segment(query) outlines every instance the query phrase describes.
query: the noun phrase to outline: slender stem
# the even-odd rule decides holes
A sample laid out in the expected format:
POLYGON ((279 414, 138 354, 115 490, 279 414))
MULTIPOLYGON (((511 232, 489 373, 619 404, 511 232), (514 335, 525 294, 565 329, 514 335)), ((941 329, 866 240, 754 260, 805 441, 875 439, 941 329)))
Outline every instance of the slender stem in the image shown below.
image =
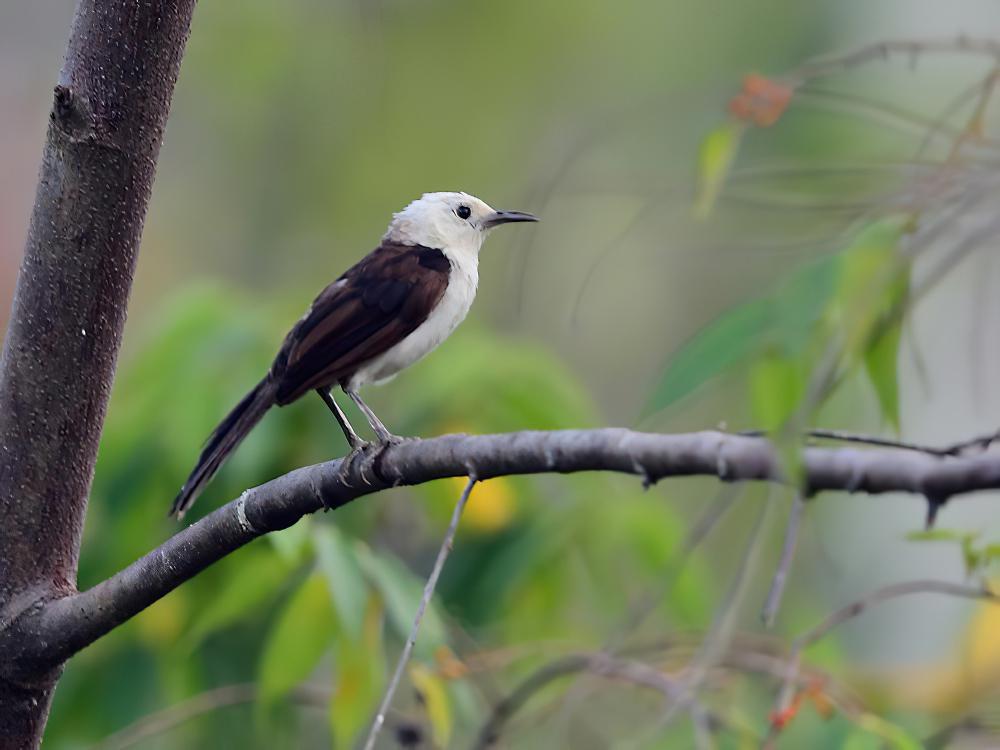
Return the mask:
MULTIPOLYGON (((219 687, 194 696, 190 699, 143 717, 92 746, 89 750, 125 750, 143 741, 163 734, 195 718, 218 710, 254 702, 260 692, 256 683, 239 683, 219 687)), ((292 689, 289 696, 296 704, 328 710, 331 695, 328 689, 313 685, 303 684, 292 689)))
MULTIPOLYGON (((712 625, 691 663, 689 672, 681 684, 683 698, 697 694, 711 667, 717 663, 721 655, 727 650, 735 628, 740 606, 756 567, 764 530, 774 502, 775 491, 771 489, 768 493, 749 533, 734 575, 724 598, 714 614, 712 625)), ((677 701, 666 711, 660 724, 665 726, 671 722, 682 704, 677 701)))
POLYGON ((490 715, 482 726, 473 745, 474 750, 484 750, 495 744, 507 722, 537 694, 550 684, 562 678, 582 672, 609 679, 614 679, 659 691, 672 704, 680 703, 692 709, 692 720, 696 725, 696 732, 712 722, 723 723, 717 715, 710 712, 685 695, 681 684, 653 667, 642 662, 611 656, 603 652, 574 654, 561 657, 539 668, 525 679, 509 694, 495 705, 490 715))
POLYGON ((383 725, 388 711, 417 638, 426 609, 432 597, 445 563, 451 551, 461 516, 477 479, 474 473, 470 473, 467 483, 456 504, 450 522, 433 567, 425 585, 412 628, 399 657, 393 674, 372 724, 364 746, 364 750, 372 750, 383 725))
POLYGON ((837 73, 876 60, 884 60, 893 55, 908 56, 913 63, 920 55, 935 54, 968 54, 990 58, 1000 58, 1000 41, 994 38, 986 37, 979 38, 960 35, 950 39, 943 38, 920 40, 890 40, 864 46, 848 53, 817 58, 794 71, 792 78, 802 81, 837 73))
POLYGON ((795 493, 790 510, 781 554, 761 615, 762 623, 768 628, 772 627, 783 596, 791 564, 794 558, 798 531, 804 506, 804 500, 801 493, 795 493))

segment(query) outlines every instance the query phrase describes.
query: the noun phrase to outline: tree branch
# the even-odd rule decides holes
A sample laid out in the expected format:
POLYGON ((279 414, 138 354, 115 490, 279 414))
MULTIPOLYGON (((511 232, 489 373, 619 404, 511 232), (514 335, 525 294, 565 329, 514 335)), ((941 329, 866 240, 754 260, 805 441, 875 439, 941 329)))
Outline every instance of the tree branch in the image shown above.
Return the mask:
MULTIPOLYGON (((511 433, 478 436, 452 435, 423 440, 409 440, 386 449, 367 467, 364 460, 338 460, 302 468, 249 491, 183 530, 135 563, 85 592, 25 602, 19 614, 0 623, 0 652, 10 659, 2 666, 13 676, 36 674, 47 666, 57 665, 218 560, 261 535, 289 527, 304 515, 324 508, 338 508, 360 497, 392 487, 473 474, 481 480, 503 475, 552 472, 611 471, 637 475, 648 483, 669 477, 704 475, 728 481, 781 481, 780 458, 767 440, 711 431, 670 435, 643 433, 617 428, 511 433)), ((827 490, 875 493, 900 491, 919 494, 938 502, 959 494, 1000 487, 1000 459, 992 453, 942 457, 907 450, 805 447, 802 458, 807 494, 827 490)))

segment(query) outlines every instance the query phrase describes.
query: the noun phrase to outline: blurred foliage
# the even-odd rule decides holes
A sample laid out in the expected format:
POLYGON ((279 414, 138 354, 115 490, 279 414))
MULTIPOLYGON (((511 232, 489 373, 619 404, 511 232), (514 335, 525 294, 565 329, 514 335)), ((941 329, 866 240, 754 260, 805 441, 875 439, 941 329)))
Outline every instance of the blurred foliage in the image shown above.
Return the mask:
MULTIPOLYGON (((267 746, 327 733, 345 748, 366 724, 383 687, 385 666, 408 633, 429 565, 460 488, 451 480, 359 501, 329 517, 310 518, 235 553, 183 586, 74 660, 62 681, 47 739, 50 747, 84 746, 135 718, 221 684, 257 681, 260 701, 251 709, 228 709, 231 718, 194 720, 144 747, 267 746), (330 724, 316 711, 289 712, 296 686, 307 681, 328 686, 330 724), (86 711, 97 700, 111 711, 86 711)), ((567 648, 594 644, 642 592, 670 570, 670 540, 678 540, 682 525, 660 496, 643 493, 634 481, 608 477, 490 479, 475 490, 436 603, 424 620, 409 678, 422 699, 409 709, 434 737, 470 736, 483 716, 483 686, 468 664, 510 644, 526 643, 524 655, 496 658, 519 673, 547 655, 549 638, 567 648)), ((92 584, 150 548, 175 528, 164 512, 199 443, 219 416, 216 405, 233 401, 268 363, 268 351, 288 324, 268 309, 215 286, 193 287, 164 309, 142 347, 122 367, 112 400, 86 533, 80 585, 92 584)), ((479 432, 594 425, 595 411, 569 371, 535 345, 497 337, 471 322, 434 355, 374 398, 403 434, 432 434, 453 428, 479 432)), ((340 432, 320 404, 307 401, 272 412, 221 473, 193 512, 197 516, 249 486, 302 464, 343 454, 340 432)), ((708 584, 695 566, 656 610, 679 627, 692 627, 706 615, 708 584)))
POLYGON ((774 431, 798 413, 800 424, 812 421, 810 417, 830 394, 832 387, 863 363, 887 422, 899 429, 897 362, 903 314, 907 301, 910 262, 899 253, 900 240, 913 222, 912 217, 891 215, 866 224, 856 232, 845 248, 795 272, 770 296, 755 298, 723 314, 671 357, 651 398, 650 410, 664 409, 703 384, 739 365, 748 373, 749 399, 755 425, 774 431))

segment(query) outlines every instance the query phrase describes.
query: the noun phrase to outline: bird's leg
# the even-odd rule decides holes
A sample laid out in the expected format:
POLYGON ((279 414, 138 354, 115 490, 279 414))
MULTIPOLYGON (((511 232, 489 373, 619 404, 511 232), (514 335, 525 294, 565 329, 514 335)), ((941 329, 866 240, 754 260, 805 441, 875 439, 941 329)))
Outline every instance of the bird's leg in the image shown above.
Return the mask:
POLYGON ((401 438, 392 434, 375 414, 360 397, 356 391, 344 388, 345 392, 363 413, 366 417, 379 442, 384 446, 395 443, 401 442, 401 438))
POLYGON ((362 479, 367 482, 367 473, 370 470, 378 476, 377 462, 387 447, 402 442, 402 438, 394 435, 389 431, 373 411, 360 397, 356 390, 344 388, 345 392, 363 413, 367 419, 378 440, 375 450, 364 452, 359 469, 362 479))
POLYGON ((318 388, 316 391, 333 414, 338 422, 352 451, 356 451, 363 448, 367 445, 365 441, 360 438, 350 423, 346 415, 333 397, 330 389, 324 388, 318 388))
MULTIPOLYGON (((370 444, 359 437, 351 425, 346 415, 333 397, 330 389, 318 388, 317 392, 338 421, 351 448, 351 452, 341 463, 339 474, 341 480, 345 485, 349 483, 348 478, 351 473, 355 459, 364 455, 370 444)), ((366 472, 367 462, 363 462, 360 468, 360 474, 362 481, 366 484, 371 485, 366 472)))

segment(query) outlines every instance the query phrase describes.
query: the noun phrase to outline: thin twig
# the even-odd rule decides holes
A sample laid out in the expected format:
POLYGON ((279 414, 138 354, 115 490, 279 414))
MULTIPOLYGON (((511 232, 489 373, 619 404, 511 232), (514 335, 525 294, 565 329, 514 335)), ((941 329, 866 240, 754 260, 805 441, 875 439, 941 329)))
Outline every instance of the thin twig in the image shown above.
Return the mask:
POLYGON ((726 485, 721 487, 712 502, 696 520, 666 567, 670 572, 664 585, 656 588, 655 593, 648 594, 633 608, 623 625, 605 641, 604 653, 615 654, 629 632, 637 630, 662 601, 674 590, 680 580, 687 562, 690 557, 742 494, 743 488, 739 485, 726 485))
MULTIPOLYGON (((920 452, 936 456, 943 456, 952 455, 951 446, 943 448, 879 436, 857 433, 848 431, 820 428, 810 428, 802 432, 806 437, 831 441, 851 443, 920 452)), ((762 430, 746 430, 736 433, 743 436, 756 437, 765 437, 769 432, 762 430)))
MULTIPOLYGON (((681 684, 683 692, 681 698, 696 694, 710 669, 727 649, 733 633, 739 608, 756 565, 761 540, 774 500, 775 492, 773 488, 768 491, 763 505, 749 534, 735 574, 724 599, 716 613, 711 627, 692 662, 689 673, 681 684)), ((662 727, 668 725, 682 706, 682 701, 677 701, 667 710, 661 720, 662 727)))
POLYGON ((397 662, 394 672, 373 721, 364 746, 364 750, 373 750, 378 735, 384 723, 388 711, 417 638, 420 626, 427 607, 432 597, 445 563, 451 551, 461 516, 473 488, 477 481, 477 476, 470 472, 467 483, 456 504, 450 522, 433 567, 425 585, 412 628, 397 662))
MULTIPOLYGON (((681 684, 644 662, 613 657, 603 652, 593 653, 573 654, 559 658, 541 667, 528 677, 506 697, 494 706, 493 710, 481 728, 473 745, 474 750, 484 750, 496 742, 504 726, 531 698, 550 684, 564 677, 583 672, 657 690, 672 702, 680 701, 687 705, 693 703, 690 699, 683 697, 681 684)), ((718 716, 699 706, 692 716, 692 722, 703 722, 703 726, 721 722, 718 716)))
MULTIPOLYGON (((979 93, 981 103, 984 91, 992 89, 995 81, 997 68, 993 66, 988 75, 971 86, 961 91, 946 104, 925 135, 914 155, 915 160, 922 160, 935 137, 939 135, 947 135, 948 121, 958 111, 971 99, 979 93)), ((953 162, 959 147, 969 136, 970 130, 968 125, 960 131, 951 130, 952 146, 948 159, 949 163, 953 162)), ((983 105, 976 108, 981 110, 983 105)))
MULTIPOLYGON (((932 120, 924 116, 891 104, 854 93, 810 87, 797 91, 796 97, 805 104, 839 114, 851 115, 878 125, 891 127, 900 132, 914 136, 921 135, 925 138, 942 141, 959 135, 958 129, 948 125, 938 125, 932 120)), ((995 158, 1000 144, 994 139, 984 139, 975 146, 981 154, 982 159, 995 158)))
POLYGON ((935 593, 955 597, 990 600, 1000 603, 1000 595, 984 586, 976 586, 931 579, 909 581, 887 585, 872 592, 832 613, 818 625, 798 638, 793 647, 799 651, 812 645, 821 639, 831 630, 841 624, 861 614, 870 607, 895 598, 920 593, 935 593))
POLYGON ((772 627, 783 596, 791 564, 794 558, 798 531, 804 506, 804 500, 801 493, 795 492, 793 498, 789 513, 781 556, 773 577, 772 581, 761 615, 762 623, 768 628, 772 627))
POLYGON ((876 60, 884 60, 893 55, 907 55, 912 63, 920 55, 948 53, 970 54, 1000 59, 1000 40, 988 37, 976 38, 963 35, 950 39, 900 40, 890 40, 864 46, 845 54, 833 55, 814 59, 794 71, 791 77, 799 81, 803 81, 833 74, 876 60))
MULTIPOLYGON (((193 719, 217 710, 255 702, 260 691, 256 683, 239 683, 212 689, 177 704, 143 717, 95 744, 90 750, 124 750, 152 737, 161 735, 193 719)), ((297 704, 326 710, 329 706, 330 692, 326 688, 305 684, 293 688, 289 695, 297 704)))
POLYGON ((974 448, 984 451, 988 449, 994 442, 1000 441, 1000 429, 993 432, 969 439, 957 442, 947 448, 947 452, 941 455, 959 455, 974 448))

